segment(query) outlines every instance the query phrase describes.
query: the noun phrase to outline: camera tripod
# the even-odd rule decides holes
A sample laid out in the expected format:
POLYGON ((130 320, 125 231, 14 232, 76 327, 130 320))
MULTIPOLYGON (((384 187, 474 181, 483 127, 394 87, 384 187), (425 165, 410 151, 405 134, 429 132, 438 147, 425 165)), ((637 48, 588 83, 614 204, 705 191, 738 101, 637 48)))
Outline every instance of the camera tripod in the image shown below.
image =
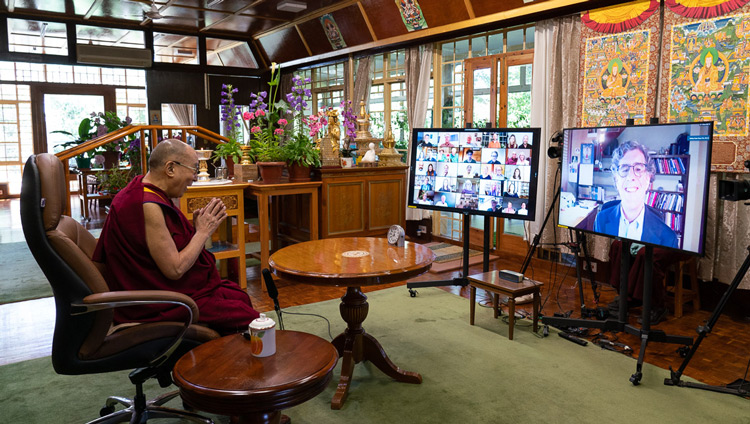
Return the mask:
POLYGON ((685 357, 683 362, 676 372, 670 366, 670 377, 664 380, 664 385, 696 388, 718 392, 746 396, 750 395, 750 384, 744 381, 736 388, 732 388, 724 386, 715 386, 698 383, 689 382, 680 380, 682 374, 700 345, 702 341, 712 330, 723 311, 730 297, 736 290, 750 268, 750 246, 747 246, 748 254, 734 278, 731 284, 724 293, 706 324, 697 328, 698 337, 685 357))
MULTIPOLYGON (((586 245, 586 240, 580 231, 575 230, 576 238, 573 242, 573 231, 570 230, 570 243, 540 243, 541 236, 560 198, 560 186, 556 185, 554 189, 555 194, 541 226, 538 232, 534 237, 525 258, 520 271, 524 275, 528 267, 538 246, 543 245, 548 245, 555 246, 562 245, 566 246, 572 251, 575 256, 576 264, 576 275, 581 305, 581 315, 587 317, 591 315, 592 310, 586 307, 584 297, 580 258, 579 253, 582 251, 590 273, 592 268, 590 258, 586 245)), ((597 302, 600 297, 595 285, 594 278, 591 278, 592 291, 597 302)), ((561 171, 561 162, 559 159, 555 178, 555 182, 561 171)))

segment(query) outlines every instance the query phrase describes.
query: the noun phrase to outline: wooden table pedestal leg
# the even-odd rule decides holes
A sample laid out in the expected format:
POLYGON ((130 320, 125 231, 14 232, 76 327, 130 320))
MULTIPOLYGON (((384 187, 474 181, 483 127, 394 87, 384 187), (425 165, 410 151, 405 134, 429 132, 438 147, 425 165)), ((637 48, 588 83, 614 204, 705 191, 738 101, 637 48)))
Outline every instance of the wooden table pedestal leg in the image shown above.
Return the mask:
POLYGON ((420 384, 422 380, 421 375, 415 372, 404 371, 391 362, 384 350, 374 337, 366 333, 362 326, 362 322, 366 319, 369 309, 367 298, 362 292, 360 287, 348 287, 340 305, 340 312, 342 317, 347 324, 347 329, 333 340, 333 344, 336 348, 342 361, 341 376, 331 404, 331 409, 341 409, 346 399, 355 364, 367 360, 371 362, 389 377, 401 382, 420 384))
POLYGON ((271 412, 265 412, 245 415, 237 417, 238 416, 234 416, 230 418, 230 423, 235 424, 279 424, 281 416, 281 411, 275 411, 271 412))

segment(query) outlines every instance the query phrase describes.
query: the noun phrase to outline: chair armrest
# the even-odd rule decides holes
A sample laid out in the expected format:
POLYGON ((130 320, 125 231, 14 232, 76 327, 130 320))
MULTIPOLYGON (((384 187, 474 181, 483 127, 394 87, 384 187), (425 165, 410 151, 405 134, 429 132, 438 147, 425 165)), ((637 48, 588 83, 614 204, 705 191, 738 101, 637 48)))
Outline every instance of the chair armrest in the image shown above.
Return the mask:
MULTIPOLYGON (((197 323, 199 316, 199 310, 193 299, 188 296, 178 292, 161 290, 134 290, 132 291, 117 291, 97 293, 87 296, 83 300, 83 304, 88 305, 100 305, 117 303, 116 307, 141 305, 152 304, 178 304, 190 309, 192 317, 189 323, 197 323), (127 305, 121 303, 132 303, 127 305)), ((93 310, 89 307, 86 307, 87 312, 93 310)), ((98 310, 107 308, 97 308, 98 310)))
POLYGON ((188 318, 184 323, 184 327, 173 339, 172 343, 154 359, 150 362, 150 366, 159 366, 166 362, 181 342, 190 325, 197 322, 199 315, 197 306, 191 298, 183 294, 177 292, 158 290, 139 290, 135 291, 119 291, 96 293, 85 297, 82 303, 71 304, 72 308, 72 315, 79 315, 102 310, 122 307, 155 304, 169 304, 181 306, 188 310, 188 318))

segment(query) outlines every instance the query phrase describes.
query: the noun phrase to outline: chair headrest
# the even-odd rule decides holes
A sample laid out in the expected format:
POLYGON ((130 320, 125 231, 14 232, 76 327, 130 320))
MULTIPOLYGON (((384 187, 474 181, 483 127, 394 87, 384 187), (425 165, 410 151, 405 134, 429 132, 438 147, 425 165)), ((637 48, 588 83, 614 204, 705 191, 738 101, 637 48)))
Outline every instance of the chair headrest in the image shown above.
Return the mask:
POLYGON ((40 183, 41 197, 43 204, 43 220, 45 232, 57 227, 61 216, 66 206, 66 201, 65 197, 67 193, 66 186, 65 170, 62 163, 55 155, 48 153, 43 153, 36 156, 36 162, 39 173, 40 183))

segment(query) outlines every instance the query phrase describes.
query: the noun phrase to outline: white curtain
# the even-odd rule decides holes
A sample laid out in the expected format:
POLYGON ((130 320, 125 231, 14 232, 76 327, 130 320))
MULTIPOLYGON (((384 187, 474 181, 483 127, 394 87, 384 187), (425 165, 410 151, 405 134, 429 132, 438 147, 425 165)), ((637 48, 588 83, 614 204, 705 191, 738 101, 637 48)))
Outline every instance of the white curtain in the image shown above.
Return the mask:
MULTIPOLYGON (((550 146, 550 138, 557 132, 565 128, 575 127, 579 110, 578 95, 578 86, 580 55, 580 18, 577 14, 538 22, 535 27, 535 47, 532 78, 532 98, 531 127, 541 127, 540 162, 536 214, 535 221, 529 223, 529 234, 533 236, 541 231, 544 219, 550 207, 554 208, 541 236, 541 243, 562 242, 570 240, 568 231, 557 228, 557 204, 552 205, 555 195, 559 190, 559 160, 547 158, 547 150, 550 146)), ((589 254, 601 260, 608 260, 608 240, 602 237, 588 236, 589 254)))
MULTIPOLYGON (((424 127, 426 119, 429 92, 430 74, 432 59, 432 44, 419 47, 411 47, 406 49, 405 60, 405 72, 407 95, 407 117, 409 129, 409 137, 407 158, 411 157, 411 152, 414 147, 411 138, 411 129, 414 128, 424 127)), ((420 220, 431 216, 431 212, 426 210, 406 208, 406 220, 420 220)), ((408 197, 408 190, 406 194, 408 197)))
POLYGON ((195 119, 195 105, 191 104, 169 104, 170 109, 180 125, 191 126, 196 124, 195 119))

